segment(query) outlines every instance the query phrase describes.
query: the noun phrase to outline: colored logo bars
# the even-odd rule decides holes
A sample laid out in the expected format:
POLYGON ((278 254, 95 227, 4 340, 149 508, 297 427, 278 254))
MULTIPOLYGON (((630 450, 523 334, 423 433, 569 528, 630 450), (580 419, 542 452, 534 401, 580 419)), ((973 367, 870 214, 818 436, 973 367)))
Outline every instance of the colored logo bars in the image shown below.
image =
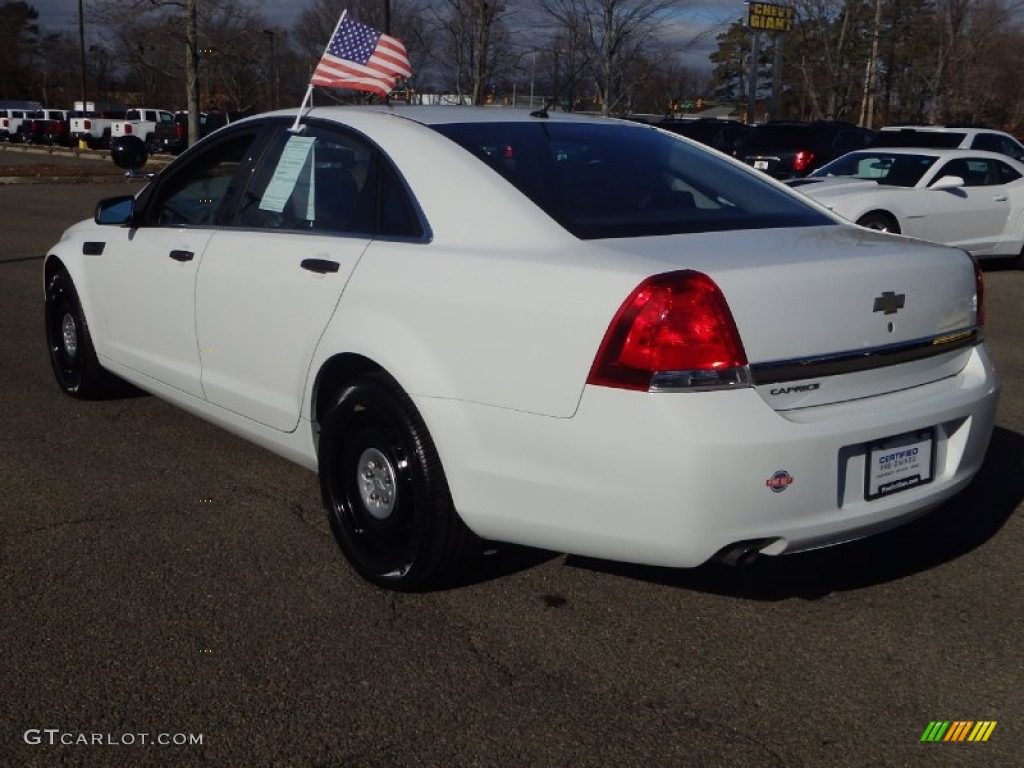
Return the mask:
POLYGON ((998 721, 931 721, 920 738, 920 742, 979 742, 988 741, 998 721))

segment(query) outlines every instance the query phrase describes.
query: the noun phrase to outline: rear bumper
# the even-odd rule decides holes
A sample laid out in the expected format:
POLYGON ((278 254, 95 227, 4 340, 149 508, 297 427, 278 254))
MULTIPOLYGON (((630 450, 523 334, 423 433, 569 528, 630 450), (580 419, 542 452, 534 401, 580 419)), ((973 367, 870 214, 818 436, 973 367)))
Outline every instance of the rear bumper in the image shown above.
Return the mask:
POLYGON ((768 554, 800 551, 850 540, 897 525, 936 507, 964 488, 981 467, 994 423, 999 383, 984 346, 977 346, 959 374, 926 385, 853 402, 780 413, 770 409, 755 391, 647 394, 587 386, 574 418, 557 419, 453 401, 416 399, 439 449, 456 506, 469 526, 484 537, 603 558, 664 566, 697 566, 734 542, 773 538, 768 554), (929 428, 934 430, 934 479, 930 483, 869 501, 864 490, 868 445, 884 438, 929 428), (793 479, 782 492, 772 491, 768 480, 781 471, 793 479))

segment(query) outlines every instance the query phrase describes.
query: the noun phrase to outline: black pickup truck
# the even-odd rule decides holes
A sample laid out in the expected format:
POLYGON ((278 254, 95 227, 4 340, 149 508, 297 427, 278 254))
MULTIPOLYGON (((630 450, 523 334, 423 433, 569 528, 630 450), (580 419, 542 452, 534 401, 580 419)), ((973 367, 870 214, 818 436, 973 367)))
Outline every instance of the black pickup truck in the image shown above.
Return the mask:
MULTIPOLYGON (((149 150, 178 154, 188 147, 188 112, 176 112, 173 123, 157 123, 149 150)), ((205 112, 199 114, 199 134, 201 138, 230 122, 230 115, 226 112, 205 112)))

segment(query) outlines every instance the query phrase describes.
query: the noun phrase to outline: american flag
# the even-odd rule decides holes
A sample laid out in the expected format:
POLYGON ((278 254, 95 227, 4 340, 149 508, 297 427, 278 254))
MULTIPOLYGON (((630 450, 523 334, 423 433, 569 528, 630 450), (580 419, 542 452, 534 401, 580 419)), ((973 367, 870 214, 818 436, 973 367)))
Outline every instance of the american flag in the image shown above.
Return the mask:
POLYGON ((339 24, 311 78, 310 85, 345 88, 372 92, 386 98, 399 77, 409 77, 412 73, 404 43, 399 40, 349 18, 345 11, 339 24))

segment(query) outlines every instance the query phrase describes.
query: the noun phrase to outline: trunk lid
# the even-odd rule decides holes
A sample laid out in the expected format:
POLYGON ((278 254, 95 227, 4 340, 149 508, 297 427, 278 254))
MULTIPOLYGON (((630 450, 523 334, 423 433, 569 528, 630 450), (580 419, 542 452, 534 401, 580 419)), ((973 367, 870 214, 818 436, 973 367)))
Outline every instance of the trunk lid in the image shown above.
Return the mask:
POLYGON ((974 266, 969 256, 959 250, 843 225, 712 233, 618 241, 621 249, 662 262, 664 269, 694 269, 705 273, 719 285, 734 317, 758 390, 773 407, 780 410, 846 401, 913 387, 955 374, 965 365, 971 346, 976 342, 977 302, 974 266))

